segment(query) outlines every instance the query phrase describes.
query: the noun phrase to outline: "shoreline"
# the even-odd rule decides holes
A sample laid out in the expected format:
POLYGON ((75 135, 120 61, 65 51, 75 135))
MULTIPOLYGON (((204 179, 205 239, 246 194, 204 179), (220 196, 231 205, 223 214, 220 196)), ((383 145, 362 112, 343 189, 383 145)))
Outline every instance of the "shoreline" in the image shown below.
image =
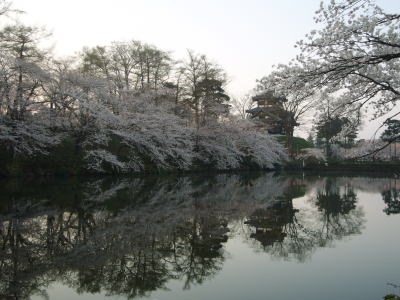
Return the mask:
POLYGON ((326 166, 321 164, 322 165, 315 165, 305 166, 289 164, 282 168, 287 171, 291 171, 324 172, 336 173, 340 172, 342 173, 349 172, 353 172, 384 173, 389 173, 400 174, 400 162, 391 163, 381 162, 354 163, 343 162, 334 162, 336 163, 331 163, 326 166))
POLYGON ((307 166, 295 165, 291 162, 286 165, 282 165, 272 169, 249 168, 227 169, 202 168, 187 170, 149 170, 140 172, 122 173, 71 172, 59 172, 55 169, 47 173, 37 172, 31 172, 28 174, 0 174, 0 180, 15 179, 29 180, 32 179, 47 179, 52 178, 56 179, 69 178, 103 178, 108 177, 112 178, 125 177, 127 178, 132 177, 136 178, 147 177, 170 176, 210 175, 225 174, 244 174, 249 173, 253 174, 267 172, 274 172, 278 174, 290 174, 301 173, 312 174, 349 175, 371 174, 378 175, 391 175, 400 176, 400 163, 384 163, 380 162, 374 163, 332 163, 327 166, 323 165, 311 165, 307 166))

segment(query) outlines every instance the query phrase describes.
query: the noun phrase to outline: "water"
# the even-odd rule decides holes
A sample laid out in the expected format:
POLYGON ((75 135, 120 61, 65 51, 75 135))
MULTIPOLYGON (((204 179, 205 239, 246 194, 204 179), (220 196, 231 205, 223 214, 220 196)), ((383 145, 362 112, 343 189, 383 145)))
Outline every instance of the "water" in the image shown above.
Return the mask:
POLYGON ((400 227, 400 180, 389 176, 374 177, 358 176, 277 175, 271 173, 251 174, 229 174, 202 176, 132 178, 128 179, 59 180, 35 182, 0 181, 0 299, 174 299, 325 299, 381 299, 389 293, 400 294, 400 261, 399 256, 400 242, 398 231, 400 227))

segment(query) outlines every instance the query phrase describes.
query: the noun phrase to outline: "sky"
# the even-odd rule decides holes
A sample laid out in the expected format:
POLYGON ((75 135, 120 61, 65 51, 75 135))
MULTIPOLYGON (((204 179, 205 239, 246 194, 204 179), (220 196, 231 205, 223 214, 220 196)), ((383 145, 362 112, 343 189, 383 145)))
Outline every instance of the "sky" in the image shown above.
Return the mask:
MULTIPOLYGON (((247 93, 256 86, 256 80, 268 74, 274 65, 287 62, 298 54, 294 44, 310 31, 316 27, 313 18, 321 0, 156 0, 22 0, 13 0, 14 7, 27 12, 19 18, 26 24, 44 26, 54 34, 51 39, 54 43, 54 50, 57 55, 63 56, 74 55, 85 46, 106 45, 114 41, 140 40, 171 52, 175 60, 184 58, 188 49, 207 56, 226 70, 229 80, 227 91, 232 96, 239 97, 247 93)), ((400 0, 377 0, 378 5, 391 12, 400 12, 400 0)), ((376 122, 368 122, 361 133, 361 138, 369 138, 376 122)))

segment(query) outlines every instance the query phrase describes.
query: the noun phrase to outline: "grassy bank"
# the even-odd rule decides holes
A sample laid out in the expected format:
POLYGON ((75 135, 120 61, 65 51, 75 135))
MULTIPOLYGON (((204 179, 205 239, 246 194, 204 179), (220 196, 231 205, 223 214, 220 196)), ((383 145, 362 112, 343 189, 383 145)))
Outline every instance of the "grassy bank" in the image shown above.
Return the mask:
POLYGON ((400 173, 400 162, 388 162, 376 161, 366 162, 344 161, 334 161, 326 163, 315 161, 305 161, 303 165, 303 161, 288 161, 283 167, 284 170, 293 171, 300 171, 298 170, 324 172, 326 171, 338 173, 351 172, 357 172, 380 173, 400 173))

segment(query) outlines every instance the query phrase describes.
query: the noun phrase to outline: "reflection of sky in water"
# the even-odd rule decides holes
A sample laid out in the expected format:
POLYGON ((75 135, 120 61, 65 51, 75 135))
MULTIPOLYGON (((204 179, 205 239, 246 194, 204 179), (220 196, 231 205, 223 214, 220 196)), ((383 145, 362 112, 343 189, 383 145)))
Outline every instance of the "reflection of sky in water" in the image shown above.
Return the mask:
MULTIPOLYGON (((351 182, 357 195, 356 208, 350 212, 357 211, 361 213, 360 233, 338 236, 323 247, 316 244, 306 251, 304 260, 298 260, 296 256, 280 257, 274 249, 275 245, 262 248, 258 241, 249 237, 251 229, 240 220, 232 220, 229 226, 231 230, 228 241, 223 244, 225 261, 223 262, 222 269, 216 272, 214 277, 206 278, 202 284, 191 284, 189 289, 183 289, 184 281, 171 279, 166 282, 166 290, 159 290, 151 293, 149 299, 167 300, 192 299, 315 299, 381 299, 385 294, 400 292, 386 284, 390 282, 400 284, 400 261, 398 257, 400 242, 398 238, 398 230, 400 223, 400 214, 387 216, 383 211, 386 206, 382 199, 381 191, 387 183, 380 179, 367 181, 354 178, 350 180, 334 180, 335 189, 340 184, 339 193, 343 193, 345 184, 351 182)), ((293 200, 293 209, 300 210, 296 213, 298 224, 311 226, 315 232, 324 226, 316 221, 321 219, 322 213, 317 209, 316 200, 318 191, 325 193, 324 180, 308 182, 304 193, 293 200)), ((60 283, 53 283, 47 290, 50 299, 125 299, 124 296, 108 296, 104 291, 99 294, 78 294, 76 290, 60 283)), ((31 299, 42 299, 38 295, 31 299)), ((287 235, 284 244, 291 237, 287 235)), ((348 218, 347 213, 340 218, 348 218)))

